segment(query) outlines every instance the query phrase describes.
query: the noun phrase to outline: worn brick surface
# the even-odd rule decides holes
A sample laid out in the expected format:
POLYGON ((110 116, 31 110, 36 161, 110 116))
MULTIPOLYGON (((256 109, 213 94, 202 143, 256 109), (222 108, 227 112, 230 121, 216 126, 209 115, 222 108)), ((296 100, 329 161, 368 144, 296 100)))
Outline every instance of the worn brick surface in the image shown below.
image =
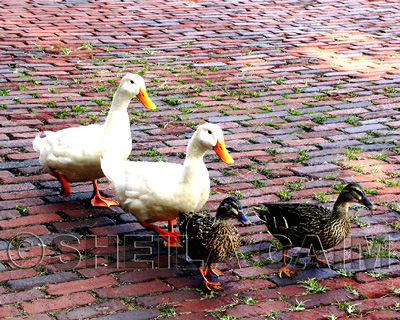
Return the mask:
POLYGON ((44 299, 36 300, 32 302, 24 302, 20 304, 22 309, 29 314, 33 314, 55 310, 69 308, 75 306, 86 305, 95 301, 94 297, 88 293, 84 292, 85 293, 78 293, 67 295, 52 299, 44 299))
POLYGON ((103 276, 101 277, 83 280, 73 281, 72 282, 49 285, 46 289, 46 293, 52 295, 60 295, 67 294, 75 292, 91 290, 98 288, 111 286, 119 284, 115 279, 110 276, 103 276))
MULTIPOLYGON (((276 319, 324 319, 331 315, 339 318, 392 319, 399 316, 395 306, 400 268, 399 200, 400 196, 400 61, 399 57, 400 4, 394 0, 370 1, 286 1, 201 1, 87 1, 41 2, 4 0, 0 4, 0 248, 0 318, 29 319, 146 319, 169 317, 176 319, 219 319, 225 316, 254 319, 273 314, 276 319), (224 290, 208 293, 196 268, 181 252, 167 251, 158 237, 146 238, 141 245, 131 237, 155 236, 120 207, 91 208, 89 202, 92 191, 91 182, 72 183, 69 199, 61 198, 59 181, 43 171, 31 142, 37 134, 104 120, 119 80, 127 71, 143 74, 150 96, 157 105, 157 111, 148 111, 134 98, 129 107, 133 145, 132 160, 182 162, 188 139, 198 124, 208 122, 219 124, 223 128, 228 149, 235 160, 232 166, 217 160, 213 150, 204 157, 211 179, 211 195, 204 208, 214 214, 220 202, 230 193, 239 196, 253 226, 238 227, 243 243, 237 259, 216 264, 225 274, 218 279, 224 290), (293 279, 277 277, 281 255, 266 228, 253 213, 252 207, 262 202, 287 201, 297 203, 307 202, 332 207, 341 186, 349 182, 360 182, 378 209, 373 213, 353 205, 348 215, 353 217, 350 239, 325 253, 335 264, 332 269, 318 269, 310 263, 306 253, 297 249, 289 250, 288 266, 299 271, 293 279), (329 288, 325 293, 311 293, 301 281, 316 277, 318 285, 329 288), (338 300, 356 306, 356 315, 340 310, 338 300), (297 301, 304 301, 303 311, 290 310, 297 301), (380 249, 372 244, 375 236, 377 241, 389 240, 380 249), (298 264, 292 265, 300 252, 298 264)), ((105 177, 99 183, 100 192, 109 197, 115 195, 105 177)), ((163 222, 156 225, 166 228, 163 222)))

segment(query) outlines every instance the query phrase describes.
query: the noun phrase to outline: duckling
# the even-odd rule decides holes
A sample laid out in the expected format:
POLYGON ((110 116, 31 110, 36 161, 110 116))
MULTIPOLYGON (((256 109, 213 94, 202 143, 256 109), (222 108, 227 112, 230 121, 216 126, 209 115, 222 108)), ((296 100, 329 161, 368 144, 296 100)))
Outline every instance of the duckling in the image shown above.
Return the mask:
POLYGON ((63 197, 67 198, 70 193, 69 182, 75 182, 92 181, 94 189, 91 201, 92 206, 102 206, 119 205, 115 200, 103 198, 98 192, 97 179, 104 177, 100 164, 100 157, 106 148, 116 156, 126 160, 132 149, 132 142, 130 124, 127 108, 132 98, 137 97, 147 109, 156 109, 155 105, 148 96, 143 78, 136 74, 127 73, 122 79, 113 98, 111 107, 105 122, 103 125, 94 124, 87 126, 72 127, 55 132, 45 131, 45 137, 41 138, 39 133, 33 142, 33 147, 39 154, 40 163, 48 173, 57 178, 61 184, 63 197))
POLYGON ((178 214, 178 224, 182 237, 186 244, 187 253, 199 269, 205 285, 208 290, 214 289, 221 290, 221 283, 211 283, 205 276, 209 273, 214 276, 222 275, 223 273, 212 265, 212 263, 231 259, 236 255, 241 243, 241 238, 236 228, 229 223, 230 219, 235 218, 240 221, 243 225, 251 225, 251 223, 244 214, 240 201, 234 197, 228 197, 222 201, 217 211, 215 218, 196 213, 186 214, 182 212, 178 214))
POLYGON ((235 163, 226 148, 222 130, 217 124, 206 123, 199 126, 188 143, 186 158, 183 164, 160 162, 136 162, 118 159, 106 152, 101 162, 101 168, 112 184, 116 197, 124 208, 134 215, 143 227, 151 229, 157 233, 165 240, 165 245, 177 246, 176 237, 179 233, 173 232, 173 224, 179 212, 187 213, 199 211, 208 199, 210 191, 210 180, 207 168, 203 161, 203 157, 207 150, 214 150, 225 163, 230 164, 235 163), (150 223, 158 221, 168 221, 170 231, 166 231, 150 223))
MULTIPOLYGON (((283 261, 278 275, 282 278, 282 272, 289 276, 295 272, 286 267, 286 257, 288 248, 297 247, 309 248, 312 246, 312 251, 315 257, 314 250, 325 250, 334 247, 343 241, 348 235, 350 231, 350 221, 348 215, 348 210, 351 203, 358 202, 371 210, 375 210, 374 206, 367 197, 361 186, 356 183, 349 183, 342 191, 339 195, 334 205, 332 210, 319 205, 307 204, 283 204, 279 203, 269 204, 264 203, 254 209, 259 218, 266 224, 270 233, 280 241, 283 246, 283 261)), ((322 260, 316 259, 316 263, 327 263, 322 260)))

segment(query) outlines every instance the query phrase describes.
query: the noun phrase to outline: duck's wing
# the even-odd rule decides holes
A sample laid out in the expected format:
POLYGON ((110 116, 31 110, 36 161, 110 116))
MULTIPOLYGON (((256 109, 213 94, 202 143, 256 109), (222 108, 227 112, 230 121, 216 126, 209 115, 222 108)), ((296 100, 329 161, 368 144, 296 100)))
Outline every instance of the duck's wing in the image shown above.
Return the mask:
POLYGON ((141 221, 147 220, 152 221, 174 220, 179 211, 186 212, 184 195, 186 196, 182 181, 183 171, 183 166, 179 164, 159 162, 135 162, 126 160, 122 160, 105 154, 101 162, 101 167, 105 175, 112 183, 117 198, 123 207, 127 208, 141 221), (172 213, 175 216, 171 217, 172 213))
POLYGON ((92 125, 88 126, 74 127, 55 132, 45 131, 46 136, 42 138, 37 137, 34 142, 34 149, 39 152, 41 160, 48 162, 49 166, 56 166, 57 163, 62 163, 67 164, 75 162, 90 160, 92 157, 96 157, 98 162, 99 155, 104 150, 104 130, 102 125, 92 125))
POLYGON ((297 242, 304 238, 305 235, 310 234, 312 230, 317 229, 317 226, 331 214, 330 210, 322 206, 309 204, 283 204, 276 203, 272 204, 263 204, 254 208, 255 211, 261 220, 265 222, 268 228, 269 232, 275 236, 280 235, 290 238, 293 242, 297 242))

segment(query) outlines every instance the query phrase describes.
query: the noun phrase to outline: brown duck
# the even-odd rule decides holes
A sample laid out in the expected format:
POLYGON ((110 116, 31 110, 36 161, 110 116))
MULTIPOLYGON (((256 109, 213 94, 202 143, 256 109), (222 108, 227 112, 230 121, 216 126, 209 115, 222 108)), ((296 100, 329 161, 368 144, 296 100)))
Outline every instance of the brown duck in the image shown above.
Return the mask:
MULTIPOLYGON (((334 247, 343 241, 348 235, 350 231, 350 221, 348 215, 348 210, 351 203, 357 202, 372 210, 376 210, 374 206, 368 199, 361 186, 355 183, 350 183, 342 190, 335 203, 332 210, 319 205, 307 204, 282 204, 278 203, 270 204, 262 204, 254 209, 259 218, 266 224, 270 233, 282 243, 283 247, 283 261, 279 273, 280 278, 283 272, 288 276, 294 272, 286 267, 286 257, 288 249, 294 247, 312 248, 312 251, 315 257, 314 250, 325 250, 334 247)), ((325 261, 316 259, 316 263, 326 263, 325 261)))
POLYGON ((245 225, 251 224, 244 214, 240 201, 234 197, 228 197, 222 201, 217 211, 215 218, 199 214, 188 214, 180 213, 178 216, 178 224, 180 232, 182 236, 182 242, 187 249, 187 253, 199 270, 207 289, 214 289, 221 290, 221 283, 212 283, 205 277, 209 273, 214 276, 224 274, 213 266, 212 263, 222 261, 233 258, 239 250, 241 239, 237 229, 229 223, 230 219, 235 218, 245 225))

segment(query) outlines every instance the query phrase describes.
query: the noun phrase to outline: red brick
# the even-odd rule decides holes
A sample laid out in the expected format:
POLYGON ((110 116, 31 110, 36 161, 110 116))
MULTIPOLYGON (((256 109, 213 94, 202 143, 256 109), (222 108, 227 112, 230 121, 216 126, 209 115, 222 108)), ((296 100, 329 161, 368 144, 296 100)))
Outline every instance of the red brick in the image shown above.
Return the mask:
POLYGON ((350 286, 354 287, 358 285, 358 283, 352 279, 350 278, 331 278, 333 279, 329 279, 318 281, 318 285, 328 287, 328 289, 333 290, 342 288, 346 286, 350 286))
POLYGON ((234 271, 234 274, 242 278, 246 278, 255 277, 262 275, 268 275, 275 274, 276 272, 276 270, 264 267, 247 267, 249 268, 244 268, 238 269, 234 271))
POLYGON ((390 279, 378 281, 367 283, 360 284, 357 288, 359 290, 360 294, 365 295, 369 298, 378 298, 390 293, 394 291, 393 290, 392 287, 396 288, 400 288, 400 278, 396 278, 398 279, 390 279))
POLYGON ((4 307, 0 307, 0 318, 4 319, 11 318, 11 319, 16 316, 19 316, 20 314, 17 308, 13 306, 6 306, 4 307))
POLYGON ((3 282, 9 280, 14 280, 18 279, 34 277, 37 275, 37 271, 36 271, 33 269, 18 269, 16 270, 4 271, 0 272, 0 282, 3 282))
POLYGON ((339 301, 346 301, 350 299, 354 299, 358 297, 357 296, 343 289, 339 289, 335 290, 330 290, 323 293, 316 294, 312 294, 299 297, 290 297, 287 301, 293 305, 297 303, 297 301, 304 301, 304 307, 309 308, 323 306, 339 301))
POLYGON ((135 296, 140 296, 150 294, 150 293, 171 291, 172 289, 162 282, 158 280, 153 281, 127 285, 121 285, 117 287, 97 289, 93 291, 101 298, 113 298, 135 296))
POLYGON ((109 276, 103 276, 101 277, 83 280, 74 281, 65 283, 50 285, 45 290, 47 294, 52 295, 62 295, 71 293, 76 292, 85 291, 111 286, 115 286, 119 284, 113 277, 109 276))
POLYGON ((227 311, 225 313, 233 317, 242 318, 253 316, 259 316, 271 313, 273 311, 278 312, 282 312, 286 311, 289 307, 287 303, 280 301, 264 301, 266 302, 261 302, 257 304, 251 305, 238 305, 231 308, 227 311))
POLYGON ((31 225, 44 223, 54 221, 61 220, 62 218, 58 215, 54 213, 46 213, 48 214, 43 214, 32 216, 28 216, 10 220, 2 221, 0 221, 0 227, 4 229, 20 227, 21 226, 31 225))
POLYGON ((380 310, 382 311, 377 311, 364 316, 363 315, 363 319, 368 320, 385 320, 385 319, 389 320, 396 319, 399 317, 399 313, 397 311, 393 310, 380 310))
POLYGON ((176 315, 172 318, 175 320, 196 320, 200 319, 209 320, 214 320, 215 318, 208 312, 205 311, 203 312, 188 313, 180 315, 176 315))
POLYGON ((26 317, 21 317, 13 318, 13 320, 52 320, 52 318, 46 314, 42 313, 40 314, 36 314, 30 315, 26 317))
POLYGON ((52 212, 56 212, 60 211, 65 212, 66 210, 81 209, 81 206, 77 203, 75 203, 70 201, 68 202, 56 203, 52 204, 48 204, 40 206, 36 206, 27 208, 28 213, 33 215, 47 213, 52 212))
POLYGON ((357 311, 358 312, 363 314, 371 311, 385 308, 389 308, 394 306, 397 304, 395 303, 400 303, 400 298, 396 297, 379 297, 381 298, 373 299, 365 299, 361 301, 363 302, 356 305, 357 311))
POLYGON ((53 310, 64 309, 73 307, 77 306, 86 305, 92 303, 96 300, 93 296, 85 292, 81 292, 69 295, 65 295, 57 298, 51 299, 42 299, 31 302, 24 302, 20 304, 21 308, 28 314, 33 314, 52 311, 53 310))
POLYGON ((26 227, 4 230, 0 231, 0 238, 7 239, 14 237, 14 236, 29 233, 39 236, 44 234, 49 233, 49 231, 46 227, 42 225, 37 225, 39 226, 26 227))
POLYGON ((198 312, 208 310, 213 310, 221 307, 222 306, 232 303, 232 297, 224 296, 226 297, 219 297, 193 301, 183 302, 176 306, 175 310, 179 313, 188 312, 198 312))
POLYGON ((306 310, 302 312, 291 312, 279 314, 275 316, 277 319, 286 320, 321 320, 326 319, 331 314, 341 319, 346 316, 345 312, 340 310, 337 306, 328 306, 324 307, 321 307, 310 310, 306 310))
POLYGON ((362 272, 358 272, 355 276, 355 278, 358 282, 363 283, 367 283, 376 281, 376 278, 367 274, 367 273, 362 272))

